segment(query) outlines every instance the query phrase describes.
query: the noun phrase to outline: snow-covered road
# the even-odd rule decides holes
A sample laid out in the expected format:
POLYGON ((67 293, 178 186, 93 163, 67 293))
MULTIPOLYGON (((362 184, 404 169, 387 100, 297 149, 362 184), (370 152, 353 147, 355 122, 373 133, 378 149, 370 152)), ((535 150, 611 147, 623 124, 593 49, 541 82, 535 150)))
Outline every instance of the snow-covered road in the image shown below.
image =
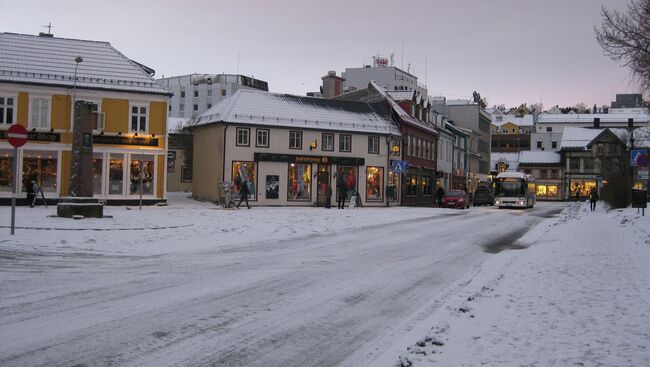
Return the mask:
POLYGON ((444 299, 464 285, 458 281, 479 270, 481 263, 500 250, 520 247, 516 240, 536 224, 566 207, 561 203, 541 203, 533 210, 515 211, 476 207, 468 211, 424 208, 384 208, 340 211, 309 208, 258 208, 233 212, 217 211, 202 205, 150 209, 145 212, 146 224, 136 212, 114 209, 112 224, 89 221, 60 222, 60 218, 43 219, 40 227, 91 226, 95 231, 21 230, 14 240, 3 235, 0 248, 0 366, 366 366, 415 324, 435 311, 444 299))

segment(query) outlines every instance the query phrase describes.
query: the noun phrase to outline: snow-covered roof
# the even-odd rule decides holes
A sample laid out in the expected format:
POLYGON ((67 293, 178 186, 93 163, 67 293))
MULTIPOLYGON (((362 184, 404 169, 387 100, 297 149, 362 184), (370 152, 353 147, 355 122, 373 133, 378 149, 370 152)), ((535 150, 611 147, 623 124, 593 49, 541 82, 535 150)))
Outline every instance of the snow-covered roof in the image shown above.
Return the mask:
POLYGON ((374 109, 371 105, 366 103, 324 99, 266 92, 265 91, 240 89, 234 94, 222 100, 199 116, 194 125, 198 126, 221 122, 250 125, 295 128, 303 128, 381 134, 401 135, 399 129, 393 123, 388 114, 374 109))
POLYGON ((562 139, 560 145, 560 149, 581 149, 586 150, 588 145, 598 136, 606 129, 593 129, 589 128, 569 127, 565 127, 563 130, 562 139))
POLYGON ((530 127, 534 126, 534 116, 530 114, 522 117, 518 117, 511 115, 492 114, 492 123, 497 126, 501 126, 507 123, 512 123, 516 125, 521 127, 526 126, 530 127))
POLYGON ((434 134, 439 134, 434 124, 426 123, 418 120, 410 116, 407 112, 402 109, 396 101, 392 99, 385 89, 377 84, 373 80, 369 83, 386 99, 395 112, 397 114, 398 114, 402 121, 420 128, 434 134))
POLYGON ((387 90, 386 93, 392 98, 396 101, 413 100, 414 92, 414 90, 407 91, 403 91, 397 90, 399 91, 391 90, 387 90))
POLYGON ((77 88, 84 88, 160 94, 170 93, 165 89, 144 70, 148 68, 129 59, 114 48, 107 42, 93 41, 9 33, 0 33, 0 82, 10 82, 52 85, 66 87, 73 87, 75 68, 77 66, 77 88), (75 59, 82 56, 83 61, 77 65, 75 59))
POLYGON ((521 151, 519 157, 519 165, 530 164, 557 164, 561 163, 561 157, 560 153, 547 151, 521 151))
POLYGON ((490 170, 496 170, 497 163, 502 162, 506 163, 508 167, 507 166, 507 171, 516 171, 518 167, 519 163, 519 153, 504 153, 490 152, 490 170))
POLYGON ((650 120, 650 114, 644 113, 616 113, 612 114, 541 114, 538 119, 537 124, 554 123, 574 123, 593 124, 595 118, 599 118, 601 124, 606 123, 623 123, 627 124, 628 119, 633 118, 635 123, 648 123, 650 120))

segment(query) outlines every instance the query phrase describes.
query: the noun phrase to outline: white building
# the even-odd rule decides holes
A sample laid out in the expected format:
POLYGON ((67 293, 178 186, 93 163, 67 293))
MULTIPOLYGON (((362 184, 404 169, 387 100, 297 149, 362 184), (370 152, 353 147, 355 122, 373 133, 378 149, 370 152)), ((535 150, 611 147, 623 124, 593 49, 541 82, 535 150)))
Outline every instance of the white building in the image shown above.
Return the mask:
POLYGON ((416 91, 423 96, 428 96, 428 92, 425 85, 418 83, 418 77, 395 66, 377 66, 365 65, 367 66, 356 68, 346 68, 341 76, 337 76, 335 71, 330 71, 323 77, 322 94, 325 98, 331 98, 348 91, 366 89, 371 80, 388 91, 416 91))
POLYGON ((158 79, 159 83, 174 94, 169 100, 168 113, 168 117, 185 118, 189 119, 198 117, 202 113, 209 109, 222 99, 232 95, 240 89, 251 89, 268 91, 268 83, 264 81, 243 75, 233 74, 192 74, 158 79))

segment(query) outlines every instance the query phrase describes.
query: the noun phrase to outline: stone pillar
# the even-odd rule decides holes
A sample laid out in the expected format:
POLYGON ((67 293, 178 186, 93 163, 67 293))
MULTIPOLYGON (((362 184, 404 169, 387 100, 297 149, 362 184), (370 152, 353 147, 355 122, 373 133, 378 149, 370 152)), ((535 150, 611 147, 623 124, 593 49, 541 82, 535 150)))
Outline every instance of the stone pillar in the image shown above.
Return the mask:
POLYGON ((70 197, 93 197, 93 186, 92 163, 93 156, 92 135, 92 125, 91 121, 92 113, 92 104, 85 101, 76 101, 74 108, 75 108, 72 145, 70 186, 69 193, 70 197))

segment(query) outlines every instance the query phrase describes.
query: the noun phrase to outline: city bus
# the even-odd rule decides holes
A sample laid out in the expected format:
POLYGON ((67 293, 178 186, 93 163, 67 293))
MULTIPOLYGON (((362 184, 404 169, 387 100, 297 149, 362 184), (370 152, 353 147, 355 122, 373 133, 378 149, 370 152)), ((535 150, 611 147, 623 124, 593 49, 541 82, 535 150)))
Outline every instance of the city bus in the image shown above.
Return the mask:
POLYGON ((536 199, 536 189, 534 177, 528 174, 517 172, 503 172, 497 175, 495 182, 495 205, 501 208, 505 207, 524 208, 531 208, 535 205, 536 199))

